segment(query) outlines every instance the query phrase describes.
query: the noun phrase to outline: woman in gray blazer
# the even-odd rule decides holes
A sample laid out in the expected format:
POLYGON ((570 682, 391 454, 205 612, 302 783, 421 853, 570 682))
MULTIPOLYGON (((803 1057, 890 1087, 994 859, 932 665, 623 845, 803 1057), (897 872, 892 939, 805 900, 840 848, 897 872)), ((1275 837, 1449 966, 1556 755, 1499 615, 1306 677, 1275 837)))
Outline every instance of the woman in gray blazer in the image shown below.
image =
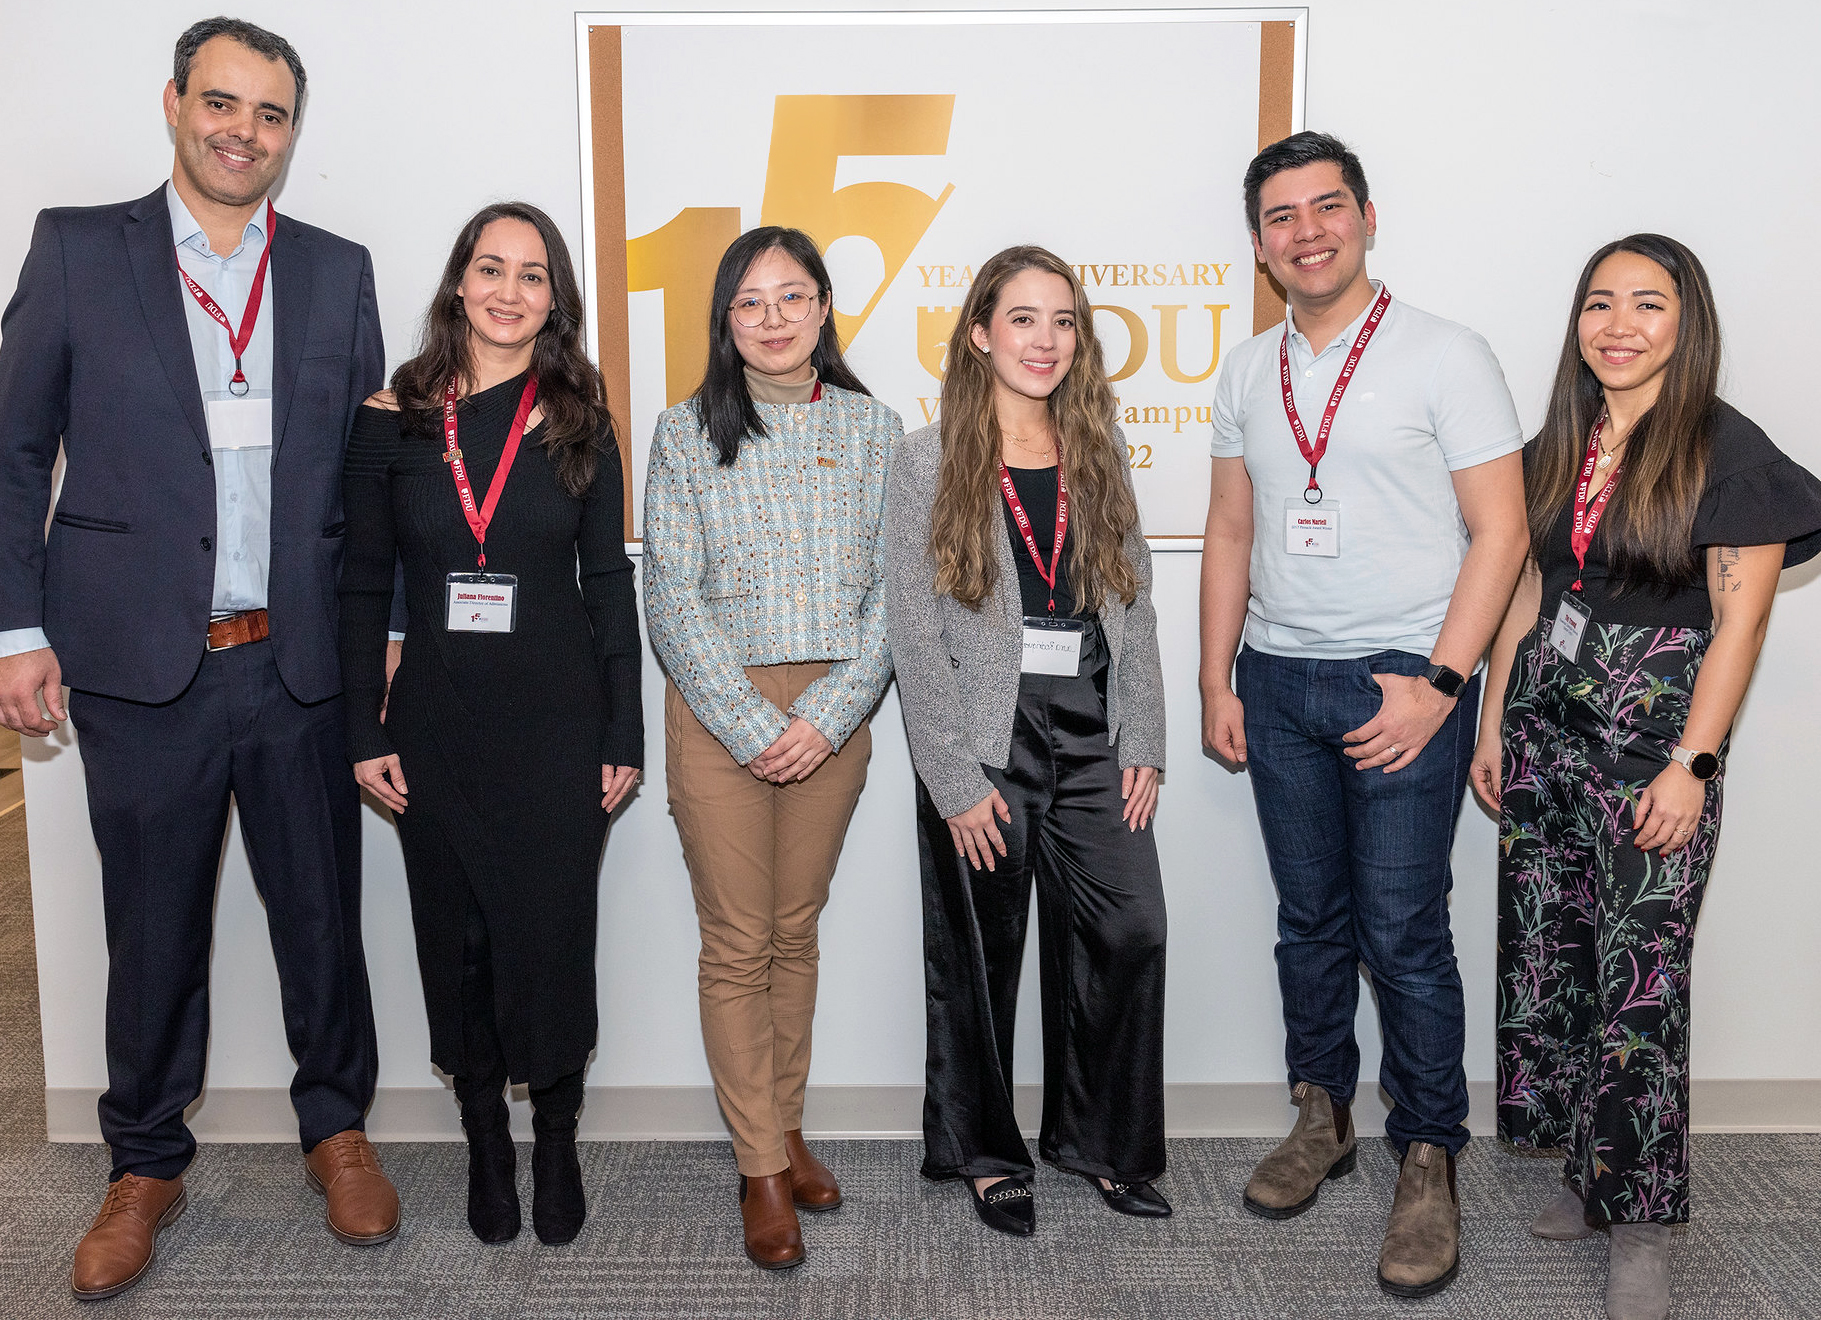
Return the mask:
POLYGON ((939 423, 903 437, 891 460, 887 499, 888 632, 917 780, 928 1011, 925 1177, 969 1179, 975 1211, 990 1227, 1019 1236, 1034 1232, 1033 1167, 1012 1106, 1013 1019, 1032 883, 1039 899, 1045 1093, 1039 1148, 1044 1159, 1091 1182, 1114 1211, 1153 1218, 1171 1213, 1151 1184, 1164 1170, 1162 1063, 1165 909, 1151 820, 1164 750, 1163 698, 1149 557, 1088 299, 1068 265, 1040 247, 1011 247, 982 265, 951 335, 939 423))

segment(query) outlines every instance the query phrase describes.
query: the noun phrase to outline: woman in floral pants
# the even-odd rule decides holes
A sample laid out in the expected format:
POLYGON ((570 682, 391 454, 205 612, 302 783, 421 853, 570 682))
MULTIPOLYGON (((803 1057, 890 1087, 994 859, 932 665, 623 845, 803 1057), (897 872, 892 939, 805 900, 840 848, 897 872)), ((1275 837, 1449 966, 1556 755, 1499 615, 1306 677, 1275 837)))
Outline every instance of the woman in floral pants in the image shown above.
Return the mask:
POLYGON ((1669 1303, 1668 1226, 1688 1220, 1689 971, 1694 929, 1718 838, 1725 743, 1761 646, 1780 569, 1821 554, 1821 482, 1781 454, 1760 429, 1716 396, 1721 351, 1717 316, 1704 270, 1686 247, 1658 235, 1634 235, 1599 250, 1583 270, 1546 420, 1524 455, 1533 555, 1493 648, 1473 777, 1478 793, 1500 813, 1498 1082, 1500 1135, 1520 1146, 1566 1152, 1565 1187, 1531 1224, 1546 1239, 1580 1238, 1607 1224, 1612 1236, 1606 1303, 1612 1320, 1667 1316, 1669 1303))

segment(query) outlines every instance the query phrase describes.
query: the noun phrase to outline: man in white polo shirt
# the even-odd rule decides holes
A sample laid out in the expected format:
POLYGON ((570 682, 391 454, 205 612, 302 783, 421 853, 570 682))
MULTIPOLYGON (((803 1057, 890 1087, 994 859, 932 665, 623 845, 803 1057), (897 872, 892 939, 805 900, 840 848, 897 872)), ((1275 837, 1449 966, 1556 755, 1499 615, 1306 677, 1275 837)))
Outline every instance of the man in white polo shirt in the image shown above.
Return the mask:
POLYGON ((1496 359, 1480 335, 1398 301, 1364 269, 1376 219, 1358 157, 1331 136, 1303 132, 1264 149, 1248 168, 1243 191, 1256 252, 1289 295, 1287 322, 1238 346, 1225 364, 1215 392, 1212 479, 1202 578, 1203 739, 1216 756, 1248 767, 1279 900, 1277 959, 1286 1022, 1288 1075, 1300 1112, 1290 1136, 1257 1167, 1245 1191, 1246 1208, 1269 1219, 1289 1218, 1313 1206, 1323 1180, 1351 1172, 1357 1155, 1350 1111, 1360 1065, 1354 1025, 1362 961, 1371 972, 1385 1044, 1380 1079, 1394 1104, 1386 1126, 1403 1160, 1378 1270, 1381 1287, 1399 1296, 1424 1297, 1449 1285, 1459 1266, 1459 1217, 1453 1161, 1467 1141, 1463 994, 1448 921, 1449 855, 1476 732, 1480 666, 1527 552, 1518 420, 1496 359))

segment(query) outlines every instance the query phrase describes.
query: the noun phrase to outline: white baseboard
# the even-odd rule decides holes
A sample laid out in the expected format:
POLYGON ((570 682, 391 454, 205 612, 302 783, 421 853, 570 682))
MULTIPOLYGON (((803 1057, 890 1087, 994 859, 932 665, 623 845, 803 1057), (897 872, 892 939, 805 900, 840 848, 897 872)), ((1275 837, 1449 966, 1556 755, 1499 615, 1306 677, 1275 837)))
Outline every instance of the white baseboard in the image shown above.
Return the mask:
MULTIPOLYGON (((578 1131, 585 1140, 723 1140, 728 1137, 711 1088, 679 1087, 589 1087, 578 1131)), ((1697 1132, 1821 1132, 1821 1079, 1709 1079, 1694 1082, 1692 1127, 1697 1132)), ((1293 1114, 1284 1085, 1267 1083, 1181 1083, 1166 1085, 1167 1132, 1172 1137, 1280 1137, 1293 1114)), ((922 1088, 911 1086, 810 1086, 806 1102, 805 1131, 820 1138, 915 1138, 921 1135, 922 1088)), ((295 1119, 286 1089, 209 1089, 187 1115, 198 1140, 220 1142, 287 1142, 296 1138, 295 1119)), ((379 1141, 460 1140, 462 1135, 452 1090, 437 1088, 381 1088, 368 1115, 367 1132, 379 1141)), ((55 1087, 46 1091, 47 1134, 51 1141, 92 1142, 100 1140, 95 1106, 99 1090, 55 1087)), ((1364 1135, 1382 1134, 1387 1105, 1375 1086, 1361 1091, 1355 1106, 1355 1124, 1364 1135)), ((1469 1128, 1476 1136, 1493 1133, 1493 1087, 1471 1082, 1469 1128)), ((1014 1098, 1023 1127, 1034 1136, 1040 1113, 1040 1087, 1020 1084, 1014 1098)), ((513 1127, 522 1140, 530 1138, 530 1111, 522 1088, 514 1088, 513 1127)))

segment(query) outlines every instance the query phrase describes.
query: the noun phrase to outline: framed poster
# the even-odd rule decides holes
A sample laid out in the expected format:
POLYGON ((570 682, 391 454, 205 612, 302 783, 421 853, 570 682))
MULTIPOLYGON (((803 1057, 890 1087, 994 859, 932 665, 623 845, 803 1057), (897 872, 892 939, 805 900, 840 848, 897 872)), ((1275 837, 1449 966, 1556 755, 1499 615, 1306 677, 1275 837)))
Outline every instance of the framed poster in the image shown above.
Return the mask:
POLYGON ((1147 534, 1161 545, 1198 546, 1205 515, 1213 382, 1225 348, 1282 320, 1283 303, 1253 259, 1240 194, 1244 168, 1259 148, 1302 127, 1306 9, 829 14, 577 14, 589 343, 603 369, 628 468, 629 526, 638 532, 646 453, 657 414, 693 393, 705 364, 711 287, 718 259, 738 233, 760 224, 800 227, 824 250, 835 288, 835 316, 853 369, 913 429, 936 419, 950 333, 976 266, 1011 243, 1041 243, 1075 267, 1095 308, 1147 534))

